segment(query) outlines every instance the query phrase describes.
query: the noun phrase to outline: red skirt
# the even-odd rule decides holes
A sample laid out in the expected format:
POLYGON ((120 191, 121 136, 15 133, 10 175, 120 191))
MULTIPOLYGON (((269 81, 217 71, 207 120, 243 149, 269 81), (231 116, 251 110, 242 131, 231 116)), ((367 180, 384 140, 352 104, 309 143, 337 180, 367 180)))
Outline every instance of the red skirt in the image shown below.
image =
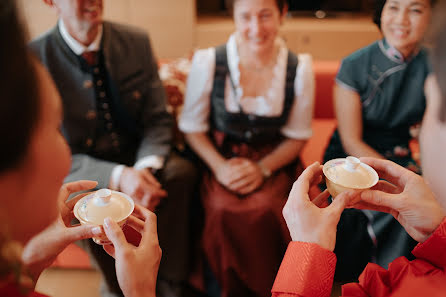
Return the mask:
MULTIPOLYGON (((271 288, 290 239, 289 232, 282 215, 282 210, 295 179, 302 171, 301 166, 293 164, 275 172, 258 190, 250 194, 241 196, 228 190, 218 182, 211 172, 205 173, 201 190, 201 194, 205 215, 203 238, 202 242, 206 258, 222 290, 222 297, 257 296, 271 296, 271 288)), ((225 143, 225 148, 221 147, 221 142, 216 141, 218 149, 223 149, 222 154, 248 158, 257 161, 274 149, 276 145, 252 146, 244 144, 232 144, 225 143)), ((222 135, 217 134, 216 140, 222 135)))

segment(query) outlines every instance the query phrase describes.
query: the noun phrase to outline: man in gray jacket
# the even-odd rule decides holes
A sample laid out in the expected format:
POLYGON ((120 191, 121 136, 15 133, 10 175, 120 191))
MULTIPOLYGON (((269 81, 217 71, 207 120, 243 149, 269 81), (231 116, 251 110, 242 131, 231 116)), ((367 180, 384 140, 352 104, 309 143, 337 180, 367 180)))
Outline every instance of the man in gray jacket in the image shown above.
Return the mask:
MULTIPOLYGON (((158 75, 157 62, 152 52, 147 34, 132 27, 102 21, 103 4, 101 0, 43 0, 58 13, 59 21, 54 28, 32 42, 30 47, 50 72, 62 97, 64 112, 63 131, 72 151, 72 169, 66 181, 83 179, 96 180, 99 188, 112 188, 128 194, 138 203, 157 213, 160 245, 163 251, 158 280, 158 295, 163 296, 177 296, 181 293, 180 287, 187 279, 188 266, 189 206, 196 179, 196 171, 190 163, 171 152, 172 120, 166 109, 166 95, 158 75)), ((116 279, 114 261, 102 248, 88 240, 87 249, 104 275, 103 296, 122 296, 116 279)))

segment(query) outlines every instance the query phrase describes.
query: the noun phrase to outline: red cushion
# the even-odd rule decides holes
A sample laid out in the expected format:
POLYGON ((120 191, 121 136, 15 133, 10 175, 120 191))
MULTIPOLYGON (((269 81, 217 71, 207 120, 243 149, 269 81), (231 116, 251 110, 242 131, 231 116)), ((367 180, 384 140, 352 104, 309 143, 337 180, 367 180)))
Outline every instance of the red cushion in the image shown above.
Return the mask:
POLYGON ((312 123, 313 135, 308 141, 302 151, 301 155, 301 159, 303 163, 304 167, 306 167, 317 161, 322 162, 324 153, 330 138, 335 128, 337 123, 335 119, 315 119, 312 123))
POLYGON ((52 265, 52 267, 66 268, 87 269, 91 268, 89 257, 85 251, 75 244, 71 244, 60 254, 52 265))
POLYGON ((315 95, 315 103, 314 118, 335 118, 334 110, 333 105, 333 88, 336 76, 340 63, 339 61, 313 61, 313 67, 315 75, 316 90, 315 95))

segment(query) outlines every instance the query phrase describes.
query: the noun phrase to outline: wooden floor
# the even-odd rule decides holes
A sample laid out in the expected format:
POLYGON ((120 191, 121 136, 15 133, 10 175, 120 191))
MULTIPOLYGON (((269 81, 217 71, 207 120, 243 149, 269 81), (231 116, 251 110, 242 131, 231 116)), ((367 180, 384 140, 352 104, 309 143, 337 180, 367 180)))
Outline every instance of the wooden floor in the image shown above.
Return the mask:
POLYGON ((50 268, 43 272, 37 284, 36 291, 52 297, 100 297, 99 290, 101 279, 101 275, 97 271, 89 269, 72 269, 50 268))

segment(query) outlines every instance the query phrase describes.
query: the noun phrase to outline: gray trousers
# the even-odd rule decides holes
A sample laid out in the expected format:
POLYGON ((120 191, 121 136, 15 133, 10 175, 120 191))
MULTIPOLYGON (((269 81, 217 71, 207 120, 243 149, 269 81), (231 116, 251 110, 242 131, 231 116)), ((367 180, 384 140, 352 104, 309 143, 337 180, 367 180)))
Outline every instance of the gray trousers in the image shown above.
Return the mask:
MULTIPOLYGON (((159 241, 163 252, 158 275, 158 280, 167 282, 173 284, 179 284, 187 281, 190 268, 190 228, 190 210, 191 202, 195 194, 197 178, 197 171, 192 163, 180 157, 175 154, 171 154, 167 160, 164 168, 159 173, 159 180, 163 187, 168 193, 168 197, 162 200, 156 212, 157 216, 157 221, 159 241)), ((123 296, 118 283, 116 275, 114 259, 107 254, 100 245, 95 244, 91 239, 81 242, 81 246, 88 252, 93 263, 101 272, 104 278, 104 282, 101 291, 101 296, 106 297, 123 296)))

